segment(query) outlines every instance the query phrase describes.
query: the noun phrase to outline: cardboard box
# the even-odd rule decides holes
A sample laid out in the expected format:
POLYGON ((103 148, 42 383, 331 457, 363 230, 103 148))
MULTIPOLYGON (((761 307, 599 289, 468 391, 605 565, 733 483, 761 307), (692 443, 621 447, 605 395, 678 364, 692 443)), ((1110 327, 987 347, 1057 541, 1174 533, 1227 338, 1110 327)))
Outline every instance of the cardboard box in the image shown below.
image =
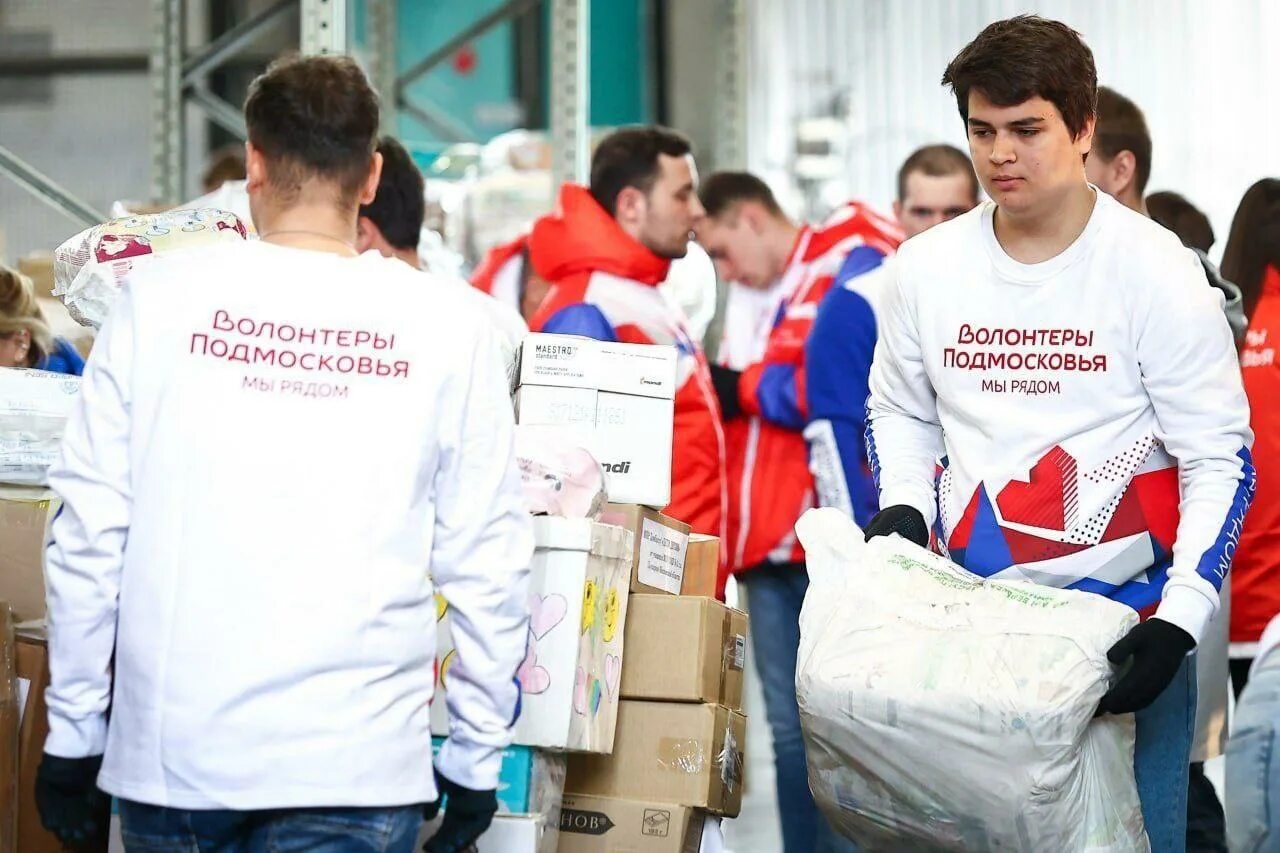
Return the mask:
POLYGON ((630 598, 626 634, 627 658, 622 672, 621 695, 624 699, 634 699, 718 704, 733 710, 741 710, 747 638, 747 615, 710 598, 643 594, 635 594, 630 598))
MULTIPOLYGON (((516 745, 506 749, 503 754, 497 792, 499 813, 512 814, 547 814, 558 808, 563 795, 566 761, 565 754, 516 745)), ((443 737, 433 737, 433 757, 437 756, 444 741, 443 737)))
MULTIPOLYGON (((625 637, 624 629, 629 596, 628 571, 634 547, 629 531, 587 520, 545 517, 534 518, 536 548, 532 562, 529 593, 530 623, 527 655, 518 672, 522 691, 520 716, 514 727, 514 743, 550 749, 608 753, 613 746, 625 637)), ((445 693, 455 652, 449 625, 447 603, 438 596, 437 692, 431 708, 432 733, 443 738, 450 733, 445 693)))
POLYGON ((51 296, 55 285, 53 254, 49 252, 37 252, 26 255, 18 261, 18 272, 28 277, 32 280, 37 297, 51 296))
POLYGON ((0 486, 0 599, 9 601, 16 623, 41 619, 46 613, 44 571, 45 550, 49 540, 51 523, 61 504, 54 491, 41 487, 0 486))
POLYGON ((720 556, 720 542, 719 537, 691 532, 686 552, 685 564, 681 595, 716 598, 718 591, 720 556))
POLYGON ((605 506, 600 522, 621 527, 631 531, 635 539, 634 557, 632 561, 630 587, 633 592, 680 594, 684 584, 685 562, 690 533, 690 526, 671 518, 650 507, 633 504, 612 503, 605 506))
MULTIPOLYGON (((550 816, 512 815, 499 815, 495 817, 491 826, 476 842, 474 848, 467 848, 475 853, 556 853, 559 843, 559 815, 550 816)), ((420 850, 438 828, 443 817, 439 817, 434 821, 423 825, 415 849, 420 850)))
POLYGON ((559 853, 699 853, 706 816, 704 812, 693 808, 665 803, 579 796, 565 798, 561 816, 559 853))
POLYGON ((517 364, 515 402, 518 424, 565 427, 601 462, 611 500, 662 507, 670 502, 673 418, 676 383, 677 353, 674 347, 615 343, 562 335, 532 334, 523 341, 517 364))
POLYGON ((620 703, 613 755, 570 755, 566 780, 566 794, 666 802, 705 809, 713 814, 736 818, 740 812, 743 786, 743 748, 745 741, 745 715, 720 706, 625 700, 620 703))

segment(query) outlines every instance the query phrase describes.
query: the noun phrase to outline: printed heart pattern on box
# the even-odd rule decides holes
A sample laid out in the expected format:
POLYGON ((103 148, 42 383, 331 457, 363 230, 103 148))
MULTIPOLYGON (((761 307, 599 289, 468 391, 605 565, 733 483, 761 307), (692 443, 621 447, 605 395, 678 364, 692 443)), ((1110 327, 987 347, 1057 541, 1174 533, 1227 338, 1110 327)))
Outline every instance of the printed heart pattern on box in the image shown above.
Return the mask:
POLYGON ((607 654, 605 660, 605 680, 611 697, 617 697, 621 671, 621 665, 620 658, 611 654, 607 654))
POLYGON ((551 687, 551 677, 549 671, 537 663, 537 643, 531 640, 528 645, 527 654, 517 672, 517 677, 523 693, 537 695, 545 692, 551 687))
POLYGON ((567 614, 568 609, 567 600, 563 595, 554 593, 546 596, 533 595, 530 599, 530 630, 536 640, 540 640, 563 621, 567 614))

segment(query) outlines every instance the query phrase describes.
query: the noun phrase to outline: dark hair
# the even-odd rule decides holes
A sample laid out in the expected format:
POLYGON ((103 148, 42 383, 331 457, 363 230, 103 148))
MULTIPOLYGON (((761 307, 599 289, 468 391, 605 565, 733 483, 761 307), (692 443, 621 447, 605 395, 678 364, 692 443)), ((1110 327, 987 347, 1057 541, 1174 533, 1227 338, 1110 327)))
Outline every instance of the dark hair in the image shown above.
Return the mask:
POLYGON ((931 177, 941 177, 953 174, 964 174, 969 181, 972 198, 976 201, 979 195, 979 183, 969 156, 956 147, 946 144, 935 144, 922 147, 913 152, 902 165, 897 176, 897 197, 900 202, 905 199, 907 188, 907 180, 910 175, 919 172, 931 177))
POLYGON ((1162 191, 1147 196, 1146 201, 1147 210, 1152 219, 1176 234, 1184 245, 1207 253, 1215 241, 1215 235, 1207 216, 1180 194, 1168 191, 1162 191))
POLYGON ((589 190, 592 196, 611 216, 615 214, 617 197, 624 187, 633 187, 648 193, 659 176, 659 155, 678 157, 690 154, 692 150, 690 142, 677 132, 659 126, 648 126, 622 129, 611 134, 599 143, 592 158, 589 190))
POLYGON ((289 56, 276 61, 250 85, 245 110, 249 141, 270 161, 269 180, 284 195, 294 197, 309 176, 338 183, 344 204, 352 200, 369 171, 377 137, 379 113, 378 97, 355 61, 345 56, 289 56))
POLYGON ((1134 102, 1110 88, 1103 86, 1098 88, 1097 109, 1097 120, 1093 144, 1093 150, 1109 161, 1123 151, 1131 151, 1135 158, 1135 172, 1136 188, 1139 194, 1145 192, 1151 169, 1152 153, 1152 140, 1143 114, 1134 102))
POLYGON ((359 214, 369 218, 378 228, 389 244, 398 249, 412 249, 419 245, 425 214, 424 178, 407 150, 393 137, 385 136, 378 143, 377 151, 382 155, 383 163, 376 195, 371 203, 361 206, 359 214))
POLYGON ((1280 269, 1280 179, 1267 178, 1258 181, 1246 191, 1236 211, 1224 251, 1221 269, 1223 277, 1239 286, 1242 292, 1246 316, 1251 316, 1261 294, 1263 280, 1268 265, 1280 269))
POLYGON ((1016 106, 1037 95, 1056 105, 1073 137, 1078 137, 1096 111, 1097 77, 1093 54, 1076 31, 1062 23, 1033 15, 1020 15, 990 24, 951 61, 944 73, 942 83, 950 86, 956 98, 961 117, 967 122, 969 93, 975 89, 996 105, 1003 107, 1016 106))
POLYGON ((718 217, 740 202, 753 201, 758 203, 775 216, 782 216, 782 211, 773 193, 766 183, 756 176, 746 172, 723 171, 714 173, 701 183, 699 190, 699 199, 708 217, 718 217))
POLYGON ((243 145, 228 145, 214 152, 210 158, 210 163, 202 177, 202 185, 205 192, 211 192, 216 190, 229 180, 244 180, 246 176, 246 169, 243 145))

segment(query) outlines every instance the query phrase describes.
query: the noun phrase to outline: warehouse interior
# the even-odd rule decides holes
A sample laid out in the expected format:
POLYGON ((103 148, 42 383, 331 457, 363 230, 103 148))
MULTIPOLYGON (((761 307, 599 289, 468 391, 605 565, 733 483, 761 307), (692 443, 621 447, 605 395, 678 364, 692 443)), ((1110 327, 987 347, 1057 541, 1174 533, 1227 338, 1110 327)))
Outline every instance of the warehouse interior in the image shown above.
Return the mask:
MULTIPOLYGON (((67 247, 104 223, 186 209, 249 210, 245 190, 232 202, 226 188, 244 181, 245 103, 255 81, 281 56, 352 56, 380 98, 379 134, 398 139, 423 177, 424 219, 415 258, 434 275, 473 282, 495 250, 526 238, 535 222, 560 211, 562 185, 590 183, 593 151, 617 129, 656 125, 676 131, 689 141, 696 180, 718 173, 749 173, 765 183, 785 216, 797 223, 831 223, 852 200, 888 222, 903 199, 902 161, 915 149, 944 144, 970 152, 970 134, 941 78, 951 59, 992 22, 1030 13, 1065 23, 1091 48, 1099 82, 1140 104, 1154 146, 1146 192, 1173 191, 1192 201, 1211 231, 1203 260, 1226 271, 1243 198, 1264 177, 1280 174, 1280 3, 1256 0, 467 0, 0 0, 0 262, 31 281, 52 335, 73 345, 88 365, 101 317, 67 296, 67 247)), ((563 807, 559 795, 590 798, 600 791, 566 791, 562 763, 555 805, 530 823, 537 833, 477 843, 479 852, 554 853, 557 847, 575 853, 805 853, 784 835, 787 782, 778 780, 764 682, 745 628, 736 636, 726 620, 727 643, 740 643, 736 700, 707 700, 731 716, 700 776, 723 772, 721 801, 670 801, 656 830, 645 800, 643 828, 617 843, 570 825, 591 809, 563 807), (743 742, 732 744, 734 714, 742 720, 743 742)), ((33 792, 42 736, 21 715, 49 671, 33 677, 22 637, 46 617, 41 555, 60 505, 54 491, 26 497, 10 489, 55 486, 46 478, 8 481, 0 464, 0 546, 35 563, 0 554, 0 596, 12 606, 10 684, 0 684, 0 726, 15 725, 15 746, 0 747, 0 836, 0 850, 52 850, 33 792)), ((688 321, 688 338, 665 348, 743 373, 730 344, 734 312, 769 323, 779 310, 726 276, 722 256, 701 239, 690 243, 686 275, 667 294, 688 321)), ((1232 582, 1219 579, 1222 672, 1215 677, 1222 709, 1201 722, 1221 744, 1197 761, 1219 814, 1228 803, 1226 746, 1240 695, 1227 692, 1226 665, 1232 582)), ((698 599, 758 622, 742 582, 723 578, 742 546, 725 537, 698 599)), ((635 518, 609 522, 592 503, 596 525, 631 528, 637 550, 666 501, 609 499, 639 508, 635 518)), ((693 577, 697 526, 675 519, 686 597, 693 577)), ((1241 365, 1271 367, 1265 330, 1249 324, 1241 365)), ((968 849, 961 824, 944 844, 860 849, 968 849)), ((822 808, 856 808, 856 790, 836 788, 822 808)), ((1260 638, 1238 641, 1232 621, 1231 647, 1252 661, 1260 638)), ((750 473, 732 467, 726 490, 750 489, 750 473)), ((530 750, 528 777, 549 773, 518 734, 515 748, 530 750)), ((116 814, 107 845, 85 849, 125 850, 116 814)), ((608 753, 584 740, 546 752, 608 753)), ((642 803, 614 779, 603 797, 642 803)), ((1266 433, 1246 376, 1255 437, 1266 433)), ((780 550, 803 553, 790 526, 780 550)), ((518 675, 538 678, 533 649, 518 675)), ((654 586, 632 581, 631 593, 656 598, 654 586)), ((843 838, 815 851, 859 850, 843 838)), ((1280 791, 1269 764, 1258 786, 1280 791)), ((432 718, 431 734, 442 740, 450 725, 432 718)), ((0 408, 0 463, 9 428, 0 408)), ((823 505, 811 489, 803 509, 823 505)), ((584 617, 594 603, 577 590, 584 617)), ((733 656, 721 645, 725 679, 733 656)), ((690 758, 671 752, 662 767, 690 758)), ((536 369, 526 353, 515 369, 536 369)))

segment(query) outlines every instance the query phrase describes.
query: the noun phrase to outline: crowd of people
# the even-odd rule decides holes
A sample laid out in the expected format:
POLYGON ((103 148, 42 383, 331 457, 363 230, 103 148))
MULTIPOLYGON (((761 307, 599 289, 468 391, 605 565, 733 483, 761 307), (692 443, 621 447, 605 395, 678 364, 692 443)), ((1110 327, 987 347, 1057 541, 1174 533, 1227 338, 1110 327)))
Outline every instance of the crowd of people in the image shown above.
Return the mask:
MULTIPOLYGON (((68 840, 92 836, 104 818, 97 786, 121 798, 126 842, 321 834, 304 816, 322 805, 401 844, 413 821, 404 808, 449 793, 451 819, 432 850, 462 849, 485 823, 522 648, 513 625, 530 538, 517 507, 503 370, 525 329, 678 348, 670 515, 723 540, 721 592, 732 576, 745 593, 773 747, 784 848, 790 853, 856 849, 827 826, 810 795, 795 689, 800 610, 809 580, 793 526, 814 505, 847 511, 870 537, 892 533, 940 551, 979 576, 1028 580, 1109 596, 1145 617, 1111 652, 1119 675, 1098 712, 1137 715, 1136 779, 1152 849, 1215 851, 1272 833, 1256 770, 1231 771, 1225 812, 1202 764, 1224 750, 1228 683, 1237 689, 1239 751, 1269 748, 1280 670, 1280 626, 1280 489, 1269 478, 1280 453, 1271 420, 1279 371, 1269 337, 1280 318, 1280 179, 1260 180, 1240 202, 1219 270, 1207 258, 1215 237, 1206 217, 1176 192, 1147 193, 1154 146, 1139 106, 1098 82, 1091 50, 1064 24, 1026 15, 990 25, 945 68, 970 150, 932 143, 905 156, 891 216, 852 200, 818 224, 794 220, 760 177, 736 170, 700 176, 689 141, 664 127, 623 128, 595 148, 588 185, 565 184, 553 211, 483 261, 470 288, 419 275, 423 178, 395 139, 375 137, 377 102, 358 68, 337 58, 287 60, 258 79, 248 101, 247 185, 260 243, 208 251, 181 282, 162 281, 166 268, 138 277, 97 342, 53 484, 65 501, 49 556, 52 722, 39 796, 47 826, 68 840), (261 331, 269 319, 395 335, 395 372, 353 381, 350 407, 320 422, 305 406, 245 393, 239 371, 189 356, 217 310, 261 331), (410 676, 428 663, 417 639, 430 633, 424 564, 463 617, 450 699, 461 720, 432 775, 423 773, 429 688, 410 676), (660 286, 694 239, 709 253, 730 296, 719 338, 701 342, 660 286), (375 434, 356 465, 322 465, 338 446, 375 434), (384 495, 383 503, 355 513, 333 495, 384 495), (382 566, 387 587, 370 591, 355 564, 382 566), (236 610, 235 642, 210 645, 236 610), (248 483, 277 513, 241 500, 248 483), (303 587, 325 594, 278 610, 303 587), (182 447, 180 467, 165 465, 166 449, 182 447), (177 653, 196 665, 170 672, 177 653)), ((24 278, 0 274, 0 364, 79 372, 82 365, 49 335, 24 278)))

